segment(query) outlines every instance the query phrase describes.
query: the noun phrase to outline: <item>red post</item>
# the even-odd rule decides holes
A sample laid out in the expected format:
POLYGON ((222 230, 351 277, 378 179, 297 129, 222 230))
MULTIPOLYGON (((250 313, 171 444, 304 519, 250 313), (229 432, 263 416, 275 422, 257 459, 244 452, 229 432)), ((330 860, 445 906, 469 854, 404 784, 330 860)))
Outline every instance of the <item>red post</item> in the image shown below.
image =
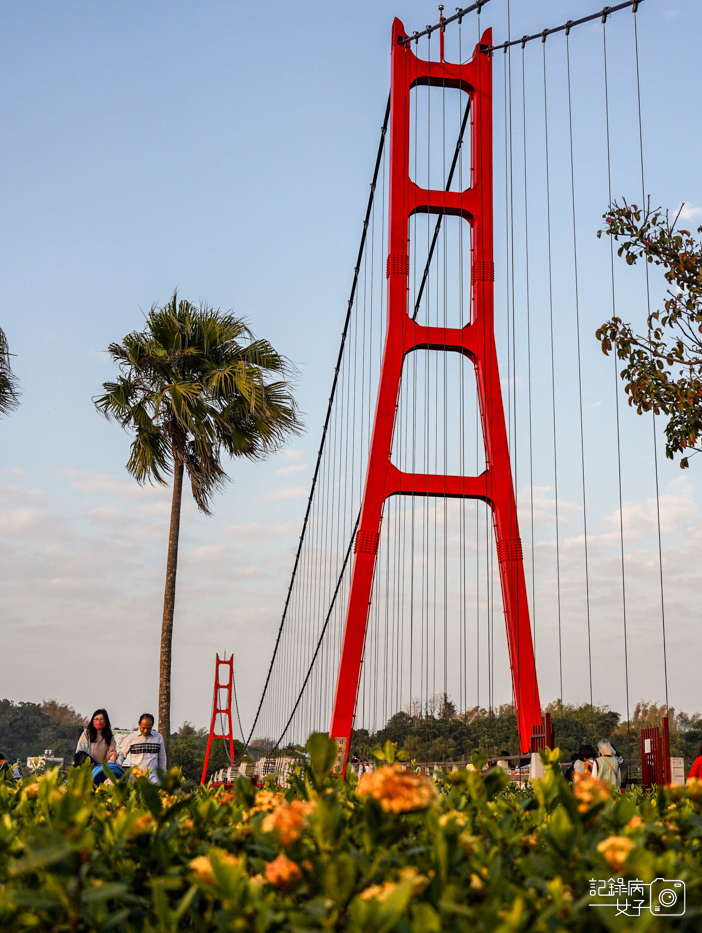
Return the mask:
POLYGON ((492 77, 490 52, 491 30, 485 32, 470 61, 465 64, 420 61, 411 51, 402 22, 395 18, 392 35, 388 287, 388 323, 359 529, 357 534, 350 592, 330 733, 338 745, 337 769, 343 771, 348 758, 384 503, 391 494, 481 499, 491 505, 499 566, 514 698, 522 752, 528 749, 533 726, 542 722, 531 634, 527 596, 493 325, 492 124, 492 77), (423 475, 400 472, 391 462, 392 443, 404 358, 418 348, 460 353, 474 362, 486 457, 486 470, 478 476, 423 475), (418 324, 408 316, 408 233, 410 216, 415 212, 458 215, 472 224, 471 322, 460 328, 427 327, 418 324), (422 189, 409 179, 410 88, 421 84, 457 88, 469 94, 473 128, 471 186, 460 192, 422 189))
POLYGON ((671 778, 670 744, 669 735, 669 720, 667 715, 662 718, 662 744, 663 766, 663 779, 665 784, 671 784, 671 778))
POLYGON ((213 738, 222 738, 229 741, 229 752, 230 760, 234 762, 234 755, 231 706, 232 702, 233 678, 233 656, 227 660, 225 656, 222 660, 217 653, 216 661, 213 708, 208 740, 201 781, 202 786, 206 783, 206 774, 213 738), (216 719, 218 715, 226 718, 226 729, 219 733, 215 732, 216 724, 216 719), (221 678, 221 670, 224 669, 224 683, 221 678), (224 697, 220 694, 224 690, 224 697))
POLYGON ((642 785, 648 787, 665 783, 665 776, 663 758, 664 752, 658 727, 642 728, 640 735, 642 767, 642 785))

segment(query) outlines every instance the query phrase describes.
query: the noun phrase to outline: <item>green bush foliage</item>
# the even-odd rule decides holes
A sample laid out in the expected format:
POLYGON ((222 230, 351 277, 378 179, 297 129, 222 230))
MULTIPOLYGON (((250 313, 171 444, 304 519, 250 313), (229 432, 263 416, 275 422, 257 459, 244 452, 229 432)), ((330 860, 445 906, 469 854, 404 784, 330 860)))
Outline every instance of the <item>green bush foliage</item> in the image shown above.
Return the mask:
POLYGON ((40 755, 48 748, 52 749, 57 757, 63 757, 68 762, 72 761, 78 739, 87 722, 87 718, 82 716, 72 707, 53 700, 46 700, 40 704, 28 702, 16 703, 8 699, 0 699, 0 750, 12 761, 18 760, 23 761, 28 757, 40 755))
POLYGON ((590 777, 573 788, 561 777, 557 751, 550 754, 545 777, 526 790, 514 790, 500 769, 459 770, 436 783, 394 762, 393 746, 387 745, 379 770, 346 782, 330 774, 336 751, 327 736, 313 736, 308 744, 308 763, 283 794, 273 787, 258 789, 242 777, 231 791, 195 788, 173 768, 160 789, 139 777, 93 791, 89 769, 74 769, 65 778, 55 771, 20 784, 0 783, 0 926, 1 930, 261 931, 346 930, 356 933, 431 933, 435 931, 492 931, 697 930, 702 912, 702 784, 612 796, 590 777), (634 919, 588 906, 591 878, 681 879, 687 886, 687 912, 681 917, 657 917, 649 911, 634 919))

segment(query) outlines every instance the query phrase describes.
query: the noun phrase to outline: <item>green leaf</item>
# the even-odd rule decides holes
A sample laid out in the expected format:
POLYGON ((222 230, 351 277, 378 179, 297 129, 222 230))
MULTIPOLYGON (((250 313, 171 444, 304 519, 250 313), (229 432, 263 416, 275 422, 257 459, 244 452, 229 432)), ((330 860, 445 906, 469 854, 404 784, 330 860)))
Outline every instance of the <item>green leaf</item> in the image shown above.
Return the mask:
POLYGON ((337 757, 337 746, 333 739, 323 733, 313 733, 308 739, 306 747, 312 772, 318 782, 322 782, 331 772, 337 757))
POLYGON ((38 909, 54 909, 61 906, 61 902, 59 898, 45 891, 39 890, 28 890, 6 889, 4 893, 4 898, 10 903, 18 907, 38 909))
POLYGON ((84 889, 81 898, 82 902, 86 904, 95 903, 106 900, 119 898, 125 894, 128 889, 127 885, 119 882, 106 882, 99 884, 95 884, 88 888, 84 889))
POLYGON ((577 830, 566 811, 560 807, 556 809, 551 818, 548 835, 551 837, 559 853, 565 855, 571 856, 577 841, 578 835, 577 830))
POLYGON ((357 875, 357 865, 349 854, 343 852, 338 855, 329 857, 324 869, 323 884, 326 895, 336 903, 343 906, 351 896, 353 892, 357 875))
POLYGON ((174 913, 174 918, 177 922, 182 918, 190 906, 198 890, 197 885, 192 884, 179 903, 174 913))
POLYGON ((238 802, 247 809, 251 808, 254 804, 256 791, 251 781, 243 776, 239 776, 234 783, 233 790, 238 802))
POLYGON ((426 903, 422 903, 413 906, 411 911, 412 917, 412 922, 411 927, 412 933, 441 933, 442 929, 440 917, 431 905, 426 903))
POLYGON ((138 779, 137 783, 139 788, 141 799, 154 818, 158 818, 163 810, 163 806, 158 787, 150 783, 147 778, 143 777, 138 779))

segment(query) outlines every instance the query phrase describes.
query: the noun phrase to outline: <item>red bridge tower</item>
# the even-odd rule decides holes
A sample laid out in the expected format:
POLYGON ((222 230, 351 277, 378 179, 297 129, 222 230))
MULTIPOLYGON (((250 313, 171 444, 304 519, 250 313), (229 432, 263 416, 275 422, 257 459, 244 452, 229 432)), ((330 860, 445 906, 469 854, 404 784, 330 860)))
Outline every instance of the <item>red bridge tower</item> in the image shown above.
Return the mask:
POLYGON ((522 752, 527 752, 533 727, 542 723, 523 563, 493 327, 492 109, 491 30, 486 30, 470 61, 463 65, 419 60, 412 52, 402 22, 395 18, 392 35, 389 228, 387 331, 353 570, 330 733, 338 744, 337 768, 343 771, 347 760, 354 718, 384 503, 392 494, 480 499, 491 505, 499 567, 514 698, 522 752), (416 349, 461 353, 474 363, 486 458, 486 470, 478 476, 445 476, 401 472, 390 460, 404 359, 416 349), (408 230, 410 216, 416 212, 456 215, 469 222, 472 230, 471 321, 458 329, 418 325, 408 314, 409 282, 408 230), (410 89, 419 85, 455 88, 468 93, 472 119, 471 187, 459 192, 422 189, 409 178, 410 89))

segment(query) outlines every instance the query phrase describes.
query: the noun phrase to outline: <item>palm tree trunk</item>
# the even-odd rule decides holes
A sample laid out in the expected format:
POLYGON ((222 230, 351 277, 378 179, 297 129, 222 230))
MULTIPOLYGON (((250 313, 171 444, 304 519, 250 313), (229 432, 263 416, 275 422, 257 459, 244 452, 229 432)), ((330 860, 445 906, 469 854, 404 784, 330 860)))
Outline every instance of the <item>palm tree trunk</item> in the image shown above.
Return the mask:
POLYGON ((182 460, 175 458, 171 514, 161 637, 158 716, 159 730, 163 737, 167 756, 169 755, 170 739, 171 662, 172 658, 172 639, 176 584, 180 521, 184 467, 182 460))

